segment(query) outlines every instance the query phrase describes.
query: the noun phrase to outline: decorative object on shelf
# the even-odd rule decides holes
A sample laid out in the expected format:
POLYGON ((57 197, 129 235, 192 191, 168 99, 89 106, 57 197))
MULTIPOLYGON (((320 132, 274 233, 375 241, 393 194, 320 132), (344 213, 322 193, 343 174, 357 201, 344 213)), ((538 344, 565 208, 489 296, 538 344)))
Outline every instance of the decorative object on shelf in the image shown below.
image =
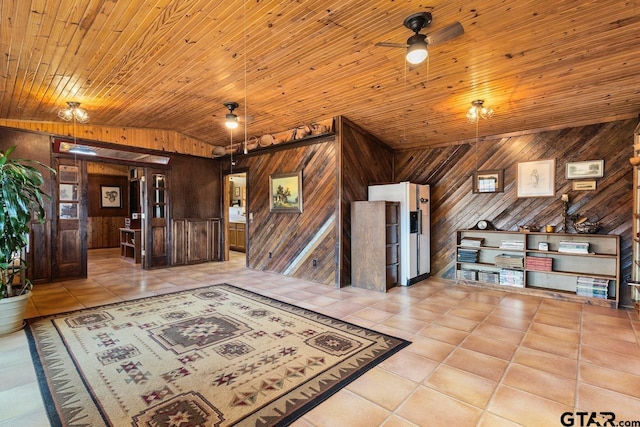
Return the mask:
POLYGON ((302 171, 296 172, 271 174, 269 180, 270 180, 269 187, 270 212, 295 213, 302 213, 303 209, 302 184, 302 171))
POLYGON ((596 181, 594 180, 586 180, 582 181, 573 181, 573 186, 572 186, 574 191, 584 191, 595 190, 596 188, 596 181))
POLYGON ((543 251, 548 251, 549 249, 549 247, 548 242, 539 242, 538 245, 538 250, 543 251))
POLYGON ((537 232, 539 229, 539 227, 535 225, 521 225, 523 226, 518 226, 518 231, 524 233, 533 232, 537 232))
POLYGON ((545 232, 550 233, 554 233, 555 231, 555 226, 551 225, 546 225, 545 228, 545 232))
POLYGON ((484 170, 475 172, 473 178, 473 193, 495 193, 504 191, 503 174, 502 168, 497 170, 484 170))
POLYGON ((569 179, 598 178, 603 177, 604 173, 604 160, 589 160, 591 161, 571 162, 566 163, 566 178, 569 179))
POLYGON ((555 159, 544 159, 540 160, 527 162, 521 162, 517 164, 517 172, 516 176, 517 182, 517 197, 553 197, 555 193, 555 159))
POLYGON ((486 230, 496 230, 496 228, 490 221, 482 219, 477 222, 477 224, 471 229, 486 230))
POLYGON ((594 234, 599 230, 600 226, 600 222, 588 222, 586 216, 575 221, 573 225, 577 232, 581 234, 594 234))
POLYGON ((634 156, 629 159, 629 161, 632 166, 636 166, 640 165, 640 156, 634 156))
POLYGON ((569 198, 568 194, 564 193, 566 194, 562 194, 561 198, 563 209, 562 218, 563 216, 563 233, 567 233, 568 207, 569 209, 569 198))

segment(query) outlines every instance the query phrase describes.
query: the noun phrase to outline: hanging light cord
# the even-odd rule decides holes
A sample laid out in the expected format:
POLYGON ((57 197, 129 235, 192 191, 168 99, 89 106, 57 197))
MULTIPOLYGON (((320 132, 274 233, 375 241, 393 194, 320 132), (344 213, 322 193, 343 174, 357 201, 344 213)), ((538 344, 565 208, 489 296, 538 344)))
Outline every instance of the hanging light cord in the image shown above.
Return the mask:
POLYGON ((247 120, 248 122, 247 113, 247 57, 246 22, 246 0, 243 3, 243 28, 244 50, 244 154, 248 154, 247 145, 248 134, 247 129, 247 120))

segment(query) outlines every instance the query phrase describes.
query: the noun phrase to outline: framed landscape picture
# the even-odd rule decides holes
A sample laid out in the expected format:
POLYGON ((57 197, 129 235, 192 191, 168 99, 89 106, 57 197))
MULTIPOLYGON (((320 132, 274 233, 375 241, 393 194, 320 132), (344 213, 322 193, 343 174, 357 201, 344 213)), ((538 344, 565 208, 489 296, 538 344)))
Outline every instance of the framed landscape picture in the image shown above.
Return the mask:
POLYGON ((566 178, 569 179, 598 178, 603 177, 604 173, 604 160, 589 160, 591 161, 571 162, 566 163, 566 178))
POLYGON ((517 197, 552 197, 555 193, 555 159, 545 159, 536 161, 524 162, 517 163, 517 197))
POLYGON ((302 190, 302 171, 288 173, 279 173, 270 175, 269 191, 270 207, 270 212, 297 213, 302 213, 303 209, 302 190))
POLYGON ((473 193, 491 193, 502 192, 504 191, 503 174, 503 169, 497 170, 483 170, 475 172, 473 178, 473 193))
POLYGON ((122 208, 121 190, 120 186, 101 186, 101 193, 100 206, 103 208, 122 208))

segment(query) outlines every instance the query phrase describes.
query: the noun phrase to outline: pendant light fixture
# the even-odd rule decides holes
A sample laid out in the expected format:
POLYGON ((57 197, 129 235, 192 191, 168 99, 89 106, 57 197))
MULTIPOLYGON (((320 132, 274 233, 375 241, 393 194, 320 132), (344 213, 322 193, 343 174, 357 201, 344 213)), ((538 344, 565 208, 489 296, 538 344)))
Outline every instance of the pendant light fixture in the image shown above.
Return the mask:
POLYGON ((234 110, 238 108, 239 104, 236 102, 225 102, 223 105, 230 111, 226 114, 225 123, 226 127, 230 129, 236 129, 239 124, 238 115, 234 114, 234 110))
POLYGON ((476 172, 478 169, 478 156, 479 134, 479 123, 480 119, 488 119, 492 117, 494 112, 491 108, 484 106, 484 100, 473 100, 472 103, 472 107, 467 111, 466 116, 468 122, 475 125, 476 142, 475 145, 475 154, 476 172))
POLYGON ((85 123, 89 120, 89 116, 85 110, 80 108, 80 102, 67 101, 68 108, 62 109, 58 112, 58 117, 66 121, 72 121, 81 123, 85 123))
POLYGON ((492 117, 494 112, 491 108, 484 106, 484 100, 472 100, 472 107, 468 111, 466 115, 468 122, 473 124, 477 123, 481 119, 487 119, 492 117))

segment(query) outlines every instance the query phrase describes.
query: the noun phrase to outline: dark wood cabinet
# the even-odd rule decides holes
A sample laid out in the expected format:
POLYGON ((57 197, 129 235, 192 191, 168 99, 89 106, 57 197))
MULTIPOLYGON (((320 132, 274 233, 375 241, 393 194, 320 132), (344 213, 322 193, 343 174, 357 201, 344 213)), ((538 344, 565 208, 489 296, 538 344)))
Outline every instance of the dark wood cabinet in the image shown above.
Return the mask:
POLYGON ((222 259, 221 240, 220 234, 221 220, 218 218, 184 218, 172 220, 172 265, 181 265, 212 261, 218 261, 222 259))
POLYGON ((352 201, 351 210, 352 218, 351 222, 352 274, 352 286, 384 292, 398 283, 399 271, 399 203, 383 201, 352 201))

